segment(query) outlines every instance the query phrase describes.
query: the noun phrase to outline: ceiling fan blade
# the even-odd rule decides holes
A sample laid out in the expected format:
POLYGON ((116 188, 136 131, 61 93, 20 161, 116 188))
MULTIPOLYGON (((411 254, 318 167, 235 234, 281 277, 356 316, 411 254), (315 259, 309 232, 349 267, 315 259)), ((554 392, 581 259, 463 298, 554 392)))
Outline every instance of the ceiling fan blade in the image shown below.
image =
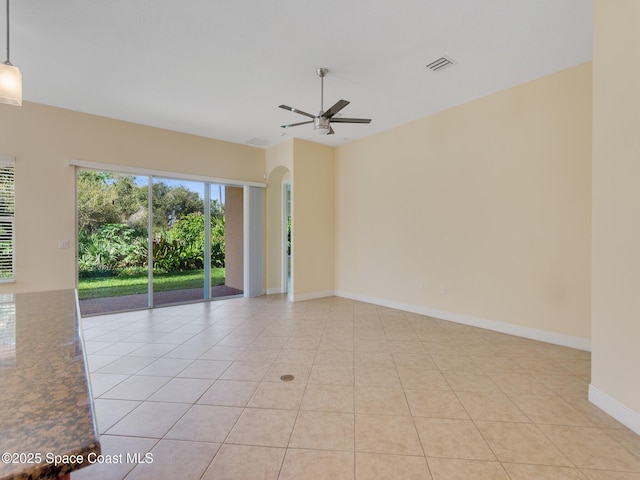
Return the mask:
POLYGON ((302 122, 290 124, 282 125, 281 128, 288 128, 297 126, 301 125, 315 123, 312 121, 304 121, 306 122, 302 122))
POLYGON ((371 121, 371 119, 355 118, 335 118, 330 121, 333 123, 354 123, 369 124, 371 121))
POLYGON ((351 102, 344 100, 340 100, 337 102, 322 115, 322 117, 327 118, 331 118, 337 113, 349 104, 351 102))
POLYGON ((290 107, 286 105, 281 105, 278 107, 289 111, 290 111, 294 113, 298 113, 306 116, 311 118, 315 118, 315 116, 303 111, 290 107))

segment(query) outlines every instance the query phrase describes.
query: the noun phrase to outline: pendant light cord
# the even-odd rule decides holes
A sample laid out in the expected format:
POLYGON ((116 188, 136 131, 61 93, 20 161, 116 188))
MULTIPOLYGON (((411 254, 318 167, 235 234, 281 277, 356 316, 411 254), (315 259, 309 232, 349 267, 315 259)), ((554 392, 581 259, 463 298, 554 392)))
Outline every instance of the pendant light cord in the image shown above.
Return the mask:
POLYGON ((6 47, 6 60, 5 64, 10 65, 11 65, 10 60, 10 32, 9 11, 9 0, 6 0, 6 26, 7 24, 6 31, 7 36, 6 47))

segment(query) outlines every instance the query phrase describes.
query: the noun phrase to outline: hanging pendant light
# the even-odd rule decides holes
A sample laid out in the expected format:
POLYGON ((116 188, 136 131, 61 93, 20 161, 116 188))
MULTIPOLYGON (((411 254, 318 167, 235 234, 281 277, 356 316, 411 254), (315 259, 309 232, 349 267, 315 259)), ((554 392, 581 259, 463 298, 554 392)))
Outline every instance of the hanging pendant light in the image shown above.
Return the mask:
POLYGON ((22 77, 19 69, 11 64, 10 59, 10 33, 9 10, 9 0, 6 0, 6 61, 0 65, 0 103, 4 103, 18 106, 22 106, 22 77))

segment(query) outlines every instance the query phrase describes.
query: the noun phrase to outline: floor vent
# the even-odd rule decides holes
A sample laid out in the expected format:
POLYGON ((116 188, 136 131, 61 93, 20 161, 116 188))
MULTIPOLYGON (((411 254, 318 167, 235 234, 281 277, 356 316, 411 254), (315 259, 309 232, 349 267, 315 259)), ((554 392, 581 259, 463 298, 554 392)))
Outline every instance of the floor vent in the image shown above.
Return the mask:
POLYGON ((454 65, 455 63, 453 60, 445 56, 443 56, 425 66, 429 69, 434 72, 438 72, 447 67, 454 65))

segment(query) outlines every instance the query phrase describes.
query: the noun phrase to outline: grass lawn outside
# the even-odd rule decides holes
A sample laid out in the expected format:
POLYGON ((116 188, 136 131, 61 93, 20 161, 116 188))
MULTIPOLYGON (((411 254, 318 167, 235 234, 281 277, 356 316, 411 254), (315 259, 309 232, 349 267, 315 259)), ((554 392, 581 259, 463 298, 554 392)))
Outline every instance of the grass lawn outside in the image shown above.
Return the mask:
MULTIPOLYGON (((80 300, 96 298, 112 297, 148 293, 148 277, 146 273, 106 277, 79 278, 78 293, 80 300)), ((153 286, 154 292, 158 292, 198 288, 202 288, 204 280, 204 269, 182 272, 160 273, 154 273, 153 286)), ((211 286, 223 285, 225 280, 225 268, 211 268, 211 286)))

